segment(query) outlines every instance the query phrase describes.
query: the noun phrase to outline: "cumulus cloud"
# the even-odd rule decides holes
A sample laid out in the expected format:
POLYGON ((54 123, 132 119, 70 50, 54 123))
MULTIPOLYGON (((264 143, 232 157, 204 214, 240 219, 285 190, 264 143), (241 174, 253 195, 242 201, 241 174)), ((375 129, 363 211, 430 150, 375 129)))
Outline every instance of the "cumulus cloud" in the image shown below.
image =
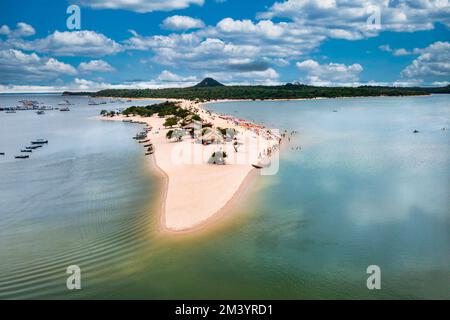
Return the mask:
POLYGON ((378 47, 381 51, 388 52, 392 52, 392 47, 391 49, 390 45, 389 45, 385 44, 387 45, 382 45, 378 47))
POLYGON ((10 38, 15 38, 28 37, 34 35, 36 32, 34 28, 30 25, 27 24, 23 22, 19 22, 16 26, 16 29, 12 29, 7 25, 2 25, 0 28, 0 35, 4 35, 10 38))
POLYGON ((88 62, 83 62, 79 64, 78 69, 79 71, 83 73, 98 72, 111 72, 115 70, 111 65, 106 62, 102 60, 92 60, 88 62))
POLYGON ((408 50, 404 48, 394 49, 389 46, 391 45, 382 45, 378 47, 381 51, 389 52, 393 54, 395 56, 399 56, 416 55, 420 54, 422 50, 418 48, 416 48, 412 50, 408 50))
POLYGON ((25 53, 19 50, 11 49, 6 50, 0 50, 0 74, 2 75, 0 78, 0 82, 4 84, 17 83, 27 83, 41 81, 51 80, 55 79, 59 76, 69 75, 72 76, 77 74, 77 70, 69 64, 64 63, 52 58, 41 57, 34 53, 30 54, 25 53))
POLYGON ((133 11, 141 13, 144 13, 156 11, 168 11, 187 8, 191 5, 203 5, 204 0, 80 0, 76 2, 81 5, 90 7, 96 9, 120 9, 133 11))
POLYGON ((273 79, 274 73, 270 71, 279 66, 284 67, 289 65, 289 61, 317 47, 326 37, 312 34, 307 30, 297 29, 291 24, 282 22, 277 24, 270 21, 262 21, 255 23, 250 20, 236 20, 227 18, 218 22, 216 26, 211 26, 194 32, 181 34, 175 33, 165 36, 160 35, 152 36, 143 36, 131 30, 132 35, 123 45, 129 50, 139 50, 152 51, 153 55, 151 59, 155 63, 171 67, 180 66, 191 72, 200 73, 228 73, 233 80, 244 79, 246 74, 253 76, 252 72, 268 72, 273 79))
POLYGON ((134 36, 127 41, 128 48, 133 48, 139 50, 152 50, 154 54, 152 60, 159 64, 169 66, 178 66, 182 65, 185 69, 192 71, 198 74, 208 72, 228 72, 235 77, 241 77, 247 73, 255 71, 266 71, 270 68, 270 64, 262 60, 255 60, 261 53, 261 48, 255 45, 246 44, 238 45, 215 38, 204 38, 197 33, 185 34, 172 34, 168 36, 159 36, 143 37, 133 32, 134 36))
POLYGON ((423 49, 417 49, 421 52, 419 57, 412 61, 413 62, 402 71, 402 76, 409 78, 420 77, 428 78, 431 77, 450 77, 450 42, 442 42, 438 41, 423 49))
POLYGON ((9 42, 8 44, 19 49, 39 52, 40 53, 48 53, 57 56, 102 56, 115 54, 123 50, 122 46, 113 40, 100 33, 97 33, 93 31, 83 30, 85 31, 63 31, 65 32, 56 31, 45 38, 38 39, 31 41, 21 41, 9 42))
POLYGON ((177 15, 166 18, 161 25, 163 29, 179 31, 182 30, 196 29, 203 28, 205 27, 204 21, 187 16, 185 16, 184 16, 177 15))
POLYGON ((70 91, 74 92, 91 91, 97 91, 105 89, 150 89, 173 88, 177 88, 195 85, 196 82, 174 82, 161 81, 157 79, 146 81, 134 81, 117 84, 107 83, 109 82, 95 81, 76 77, 74 80, 67 83, 62 83, 58 85, 47 85, 25 84, 16 85, 16 84, 0 84, 0 93, 7 93, 54 92, 70 91))
POLYGON ((161 72, 157 79, 160 81, 167 82, 191 82, 199 80, 196 78, 198 77, 192 76, 184 77, 173 73, 167 70, 165 70, 161 72))
POLYGON ((309 59, 302 62, 296 62, 297 69, 303 74, 302 81, 312 85, 322 86, 337 85, 352 85, 359 81, 359 74, 363 71, 363 67, 359 64, 346 65, 337 63, 319 64, 317 61, 309 59))
POLYGON ((344 0, 287 0, 274 3, 266 12, 259 13, 258 17, 263 19, 282 18, 287 18, 304 27, 320 27, 330 29, 329 36, 338 38, 355 39, 377 35, 381 31, 393 31, 398 32, 405 31, 430 30, 437 21, 450 26, 450 8, 448 0, 415 0, 393 1, 367 0, 356 0, 352 1, 344 0), (380 12, 380 25, 375 25, 366 23, 371 16, 376 17, 380 12))

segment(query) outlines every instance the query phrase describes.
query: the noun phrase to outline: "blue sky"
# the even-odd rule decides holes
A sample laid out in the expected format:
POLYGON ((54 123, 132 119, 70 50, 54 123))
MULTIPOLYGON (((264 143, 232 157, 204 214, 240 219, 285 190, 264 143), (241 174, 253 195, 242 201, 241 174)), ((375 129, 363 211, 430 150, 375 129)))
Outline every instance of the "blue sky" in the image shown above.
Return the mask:
POLYGON ((450 6, 447 0, 257 0, 80 0, 68 1, 38 0, 34 1, 2 0, 0 4, 0 92, 28 91, 95 90, 109 87, 118 88, 152 88, 189 86, 209 75, 226 84, 276 84, 296 81, 314 85, 352 86, 365 84, 411 86, 446 85, 450 78, 450 6), (70 4, 79 5, 81 12, 81 30, 69 30, 65 22, 69 16, 66 11, 70 4))

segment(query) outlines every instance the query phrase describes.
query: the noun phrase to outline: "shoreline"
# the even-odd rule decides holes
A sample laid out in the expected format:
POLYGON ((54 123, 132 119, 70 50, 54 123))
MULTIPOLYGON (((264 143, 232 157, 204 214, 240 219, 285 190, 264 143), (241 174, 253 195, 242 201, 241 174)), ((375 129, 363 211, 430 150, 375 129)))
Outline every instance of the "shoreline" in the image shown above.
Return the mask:
MULTIPOLYGON (((302 98, 290 98, 268 99, 213 99, 208 101, 200 102, 199 105, 204 105, 214 103, 241 102, 278 102, 301 101, 326 100, 337 99, 355 99, 362 98, 360 99, 377 98, 397 98, 420 97, 430 97, 436 95, 445 95, 448 93, 429 93, 431 94, 415 95, 395 95, 361 96, 353 96, 331 97, 324 97, 302 98)), ((150 98, 134 97, 124 97, 102 96, 94 97, 88 96, 84 96, 87 97, 102 99, 125 99, 135 101, 187 101, 192 103, 196 102, 189 100, 185 99, 169 98, 158 98, 154 97, 150 98)))
POLYGON ((97 119, 108 121, 132 120, 153 128, 147 136, 155 148, 155 153, 149 156, 149 164, 152 171, 158 176, 162 178, 160 201, 156 207, 158 218, 158 228, 161 232, 169 234, 185 234, 199 231, 216 224, 230 213, 246 192, 257 171, 251 164, 257 161, 256 155, 263 145, 264 149, 274 147, 278 141, 272 133, 265 133, 270 129, 254 124, 248 127, 209 111, 204 108, 203 104, 185 100, 169 99, 164 101, 179 101, 182 108, 194 110, 205 121, 213 124, 214 128, 232 128, 237 130, 240 144, 237 149, 230 148, 232 141, 208 145, 197 144, 193 138, 184 139, 180 142, 174 142, 166 138, 166 132, 169 128, 162 129, 165 118, 131 116, 97 117, 97 119), (228 156, 225 165, 210 164, 206 161, 212 153, 221 150, 233 155, 230 161, 228 156), (200 154, 201 161, 184 163, 177 158, 179 152, 193 152, 188 156, 195 158, 200 154), (244 162, 239 161, 243 156, 244 162))

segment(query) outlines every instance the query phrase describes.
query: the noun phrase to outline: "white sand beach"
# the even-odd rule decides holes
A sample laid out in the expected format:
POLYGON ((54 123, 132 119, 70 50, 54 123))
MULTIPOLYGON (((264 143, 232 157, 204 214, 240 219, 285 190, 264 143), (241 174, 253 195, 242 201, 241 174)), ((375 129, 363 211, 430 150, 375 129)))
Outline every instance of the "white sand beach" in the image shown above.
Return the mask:
POLYGON ((234 128, 238 133, 236 137, 239 144, 236 151, 233 141, 214 143, 205 146, 189 136, 182 137, 182 141, 169 140, 166 135, 169 130, 163 127, 165 119, 156 116, 149 117, 132 116, 99 117, 103 120, 121 121, 125 119, 145 123, 153 129, 147 135, 154 147, 155 153, 148 158, 154 157, 154 162, 166 178, 165 189, 165 199, 163 205, 161 217, 161 225, 164 230, 174 232, 184 232, 200 228, 205 225, 219 213, 223 211, 236 195, 254 168, 252 164, 258 163, 258 158, 268 150, 272 150, 272 158, 278 148, 279 136, 274 132, 260 126, 242 122, 227 116, 215 114, 205 110, 200 104, 184 100, 178 100, 182 108, 189 109, 199 115, 205 121, 213 124, 213 128, 234 128), (224 151, 227 155, 224 165, 208 163, 212 154, 217 151, 224 151))

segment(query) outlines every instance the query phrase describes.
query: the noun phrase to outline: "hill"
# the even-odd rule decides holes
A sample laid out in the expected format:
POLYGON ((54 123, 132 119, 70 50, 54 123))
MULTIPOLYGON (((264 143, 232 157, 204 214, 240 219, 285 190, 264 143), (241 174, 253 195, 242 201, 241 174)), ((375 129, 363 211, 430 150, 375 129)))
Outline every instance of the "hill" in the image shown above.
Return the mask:
POLYGON ((199 88, 200 87, 223 87, 224 85, 212 78, 205 78, 205 79, 201 81, 201 82, 194 86, 195 87, 199 88))

